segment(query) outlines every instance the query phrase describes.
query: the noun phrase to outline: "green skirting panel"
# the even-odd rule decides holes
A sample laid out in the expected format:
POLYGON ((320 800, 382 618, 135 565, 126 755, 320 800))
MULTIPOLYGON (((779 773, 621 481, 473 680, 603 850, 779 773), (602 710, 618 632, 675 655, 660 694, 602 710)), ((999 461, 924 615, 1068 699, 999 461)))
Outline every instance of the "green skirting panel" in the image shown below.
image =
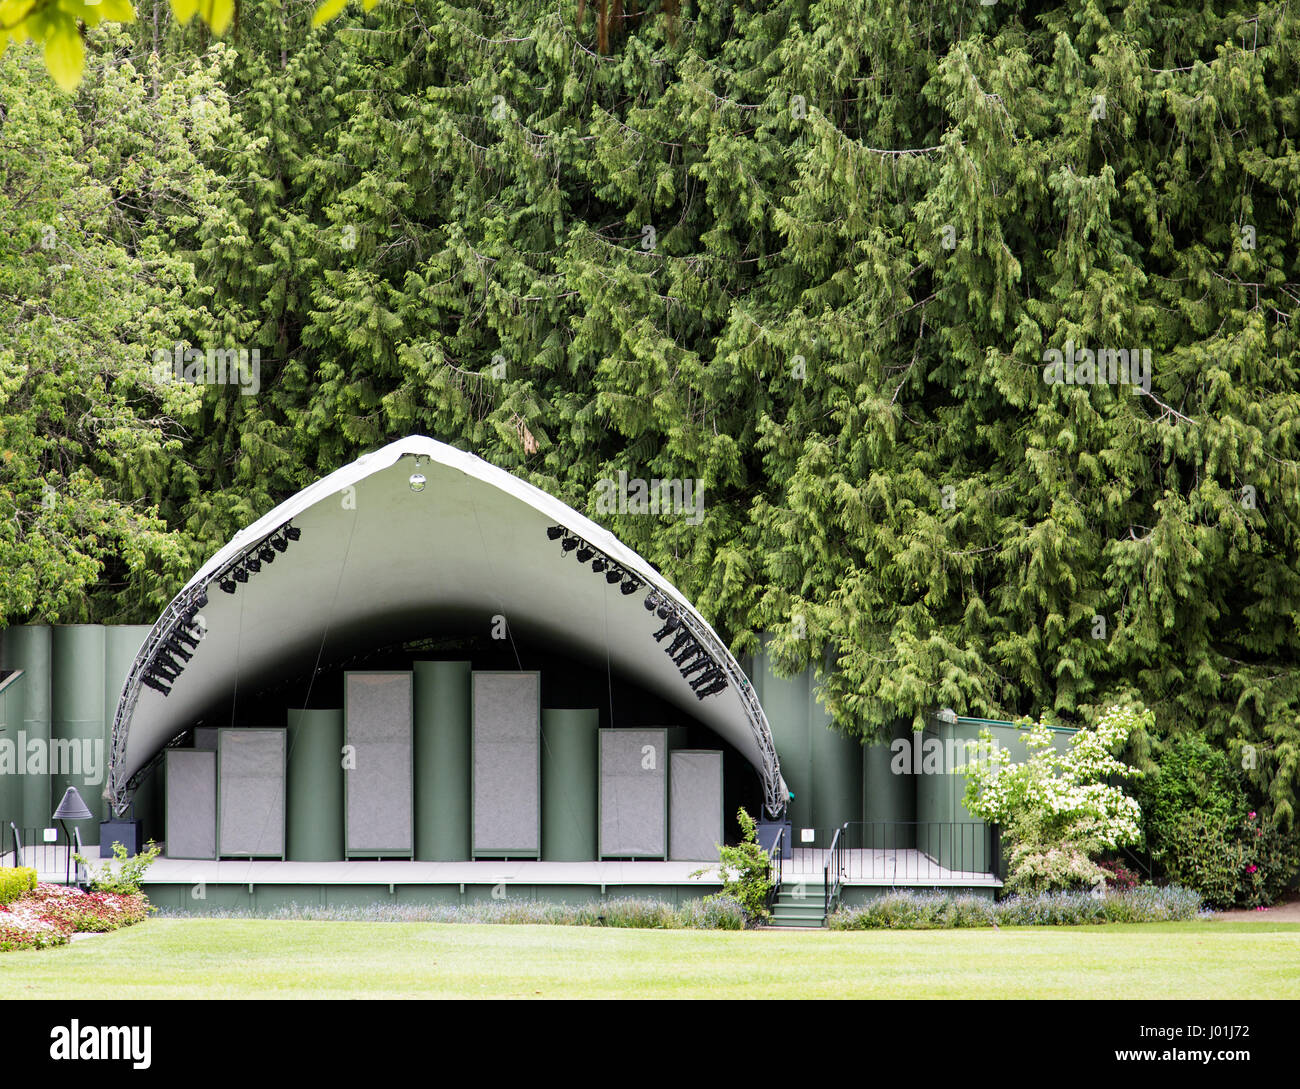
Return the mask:
POLYGON ((341 759, 344 730, 342 709, 310 710, 292 709, 287 712, 288 740, 286 799, 287 821, 286 857, 293 861, 340 861, 344 859, 344 786, 341 759))
POLYGON ((467 861, 471 858, 470 793, 470 721, 471 663, 466 661, 414 662, 414 759, 415 859, 422 861, 467 861))
POLYGON ((104 817, 103 793, 107 768, 103 698, 107 628, 101 625, 54 626, 52 634, 52 668, 50 797, 57 803, 68 787, 75 787, 94 817, 94 822, 84 822, 80 828, 84 843, 98 842, 98 821, 104 817))
POLYGON ((542 859, 546 861, 591 861, 597 858, 597 778, 599 712, 594 709, 543 709, 542 714, 542 859))

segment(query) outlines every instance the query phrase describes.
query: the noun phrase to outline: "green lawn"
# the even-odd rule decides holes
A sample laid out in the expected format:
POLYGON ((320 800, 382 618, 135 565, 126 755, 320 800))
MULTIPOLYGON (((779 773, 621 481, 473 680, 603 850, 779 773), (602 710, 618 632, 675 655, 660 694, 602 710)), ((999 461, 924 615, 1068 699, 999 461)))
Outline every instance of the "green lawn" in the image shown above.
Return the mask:
POLYGON ((0 998, 142 998, 641 997, 654 998, 877 997, 1300 998, 1300 924, 1206 922, 1079 927, 907 932, 720 932, 623 930, 570 927, 171 918, 150 920, 132 928, 44 951, 0 953, 0 998))

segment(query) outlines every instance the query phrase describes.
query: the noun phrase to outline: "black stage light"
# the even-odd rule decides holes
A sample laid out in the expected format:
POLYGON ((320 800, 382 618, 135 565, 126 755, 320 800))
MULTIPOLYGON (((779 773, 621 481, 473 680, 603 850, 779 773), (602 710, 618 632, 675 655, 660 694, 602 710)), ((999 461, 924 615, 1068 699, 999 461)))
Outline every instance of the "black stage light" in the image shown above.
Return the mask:
POLYGON ((562 526, 557 525, 548 527, 547 532, 548 539, 554 540, 559 539, 565 531, 562 526))
POLYGON ((290 525, 285 528, 284 533, 288 540, 297 542, 301 536, 301 530, 297 527, 290 525))
POLYGON ((593 557, 594 551, 586 545, 578 550, 576 558, 581 563, 585 563, 593 557))
POLYGON ((670 614, 670 610, 667 604, 666 603, 659 605, 657 611, 657 616, 661 619, 667 619, 670 614))
POLYGON ((142 678, 142 683, 158 691, 165 696, 170 695, 171 688, 150 676, 146 676, 142 678))
MULTIPOLYGON (((195 649, 199 644, 200 639, 182 627, 178 627, 173 633, 171 638, 176 641, 177 645, 183 645, 191 649, 195 649)), ((192 618, 186 618, 186 624, 192 624, 192 618)))
POLYGON ((193 604, 193 609, 200 609, 207 606, 208 602, 208 597, 205 589, 198 595, 193 604))
POLYGON ((193 655, 187 650, 173 637, 165 644, 169 653, 179 658, 184 662, 188 662, 192 660, 193 655))
POLYGON ((643 603, 646 611, 654 611, 658 599, 656 594, 652 592, 645 598, 643 603))
POLYGON ((620 586, 621 591, 625 596, 630 595, 638 591, 641 587, 641 583, 633 578, 629 578, 620 586))
POLYGON ((569 553, 579 546, 579 538, 570 536, 565 538, 562 543, 562 548, 565 553, 569 553))
POLYGON ((607 583, 611 585, 618 583, 623 578, 623 573, 616 567, 611 566, 605 573, 607 583))
POLYGON ((260 560, 254 556, 250 555, 246 557, 245 562, 247 569, 253 573, 257 573, 261 571, 262 564, 260 560))
POLYGON ((243 567, 234 569, 233 574, 236 581, 240 583, 248 583, 248 573, 243 567))
POLYGON ((263 563, 269 564, 274 561, 276 553, 268 544, 264 544, 257 553, 263 563))
POLYGON ((728 681, 725 678, 716 680, 712 683, 695 691, 698 699, 702 700, 708 696, 724 691, 728 686, 728 681))
POLYGON ((592 570, 596 573, 601 573, 606 569, 607 563, 606 559, 603 557, 598 557, 592 561, 592 570))
POLYGON ((228 578, 222 578, 219 582, 220 589, 229 594, 235 593, 236 585, 234 581, 228 578))
POLYGON ((272 537, 270 542, 278 552, 283 553, 287 549, 288 541, 281 537, 272 537))

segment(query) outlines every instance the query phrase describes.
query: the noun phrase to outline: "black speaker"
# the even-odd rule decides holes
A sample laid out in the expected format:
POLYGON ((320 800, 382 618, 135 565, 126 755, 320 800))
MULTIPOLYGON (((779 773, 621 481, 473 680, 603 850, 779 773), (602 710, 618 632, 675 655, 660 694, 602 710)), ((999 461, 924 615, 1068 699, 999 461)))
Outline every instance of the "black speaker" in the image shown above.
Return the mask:
POLYGON ((131 820, 119 820, 102 820, 99 825, 99 858, 114 858, 113 845, 114 841, 122 843, 129 857, 140 853, 141 843, 141 821, 137 819, 131 820))

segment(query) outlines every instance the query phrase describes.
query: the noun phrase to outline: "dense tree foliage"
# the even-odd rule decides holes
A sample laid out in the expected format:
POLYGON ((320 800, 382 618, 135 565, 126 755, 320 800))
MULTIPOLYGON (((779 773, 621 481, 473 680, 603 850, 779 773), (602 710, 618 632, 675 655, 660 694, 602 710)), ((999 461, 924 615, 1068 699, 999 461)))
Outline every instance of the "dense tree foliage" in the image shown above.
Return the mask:
MULTIPOLYGON (((823 695, 842 729, 867 735, 936 706, 1005 717, 1042 711, 1091 720, 1114 701, 1145 700, 1161 734, 1200 732, 1231 753, 1287 823, 1300 787, 1300 359, 1297 355, 1300 13, 1283 2, 954 3, 872 0, 687 5, 674 25, 606 8, 605 54, 590 16, 576 28, 576 1, 384 4, 313 28, 310 0, 243 4, 236 33, 211 49, 200 24, 176 25, 164 4, 140 13, 133 50, 112 70, 140 105, 104 130, 86 111, 105 90, 93 73, 104 27, 91 33, 88 77, 74 101, 38 88, 39 60, 5 58, 3 143, 19 100, 47 98, 39 139, 111 191, 119 159, 82 155, 80 141, 149 140, 153 170, 202 172, 196 210, 160 208, 158 184, 130 208, 131 229, 87 219, 80 248, 119 247, 122 278, 95 278, 75 313, 114 348, 94 361, 126 382, 164 335, 195 347, 258 349, 262 376, 255 397, 227 383, 168 406, 105 386, 132 417, 130 456, 83 434, 84 473, 155 504, 177 556, 200 556, 304 483, 395 437, 419 431, 472 451, 585 509, 670 575, 742 652, 767 630, 785 667, 830 661, 823 695), (598 481, 627 476, 703 481, 703 520, 597 511, 598 481), (132 278, 153 253, 190 268, 132 278), (1095 381, 1097 355, 1125 351, 1113 380, 1095 381), (139 307, 132 292, 162 292, 167 305, 139 307), (152 313, 147 335, 114 319, 152 313)), ((50 384, 19 350, 6 373, 2 425, 22 433, 22 511, 54 463, 32 399, 86 397, 81 379, 50 384)), ((3 307, 20 308, 49 291, 38 254, 5 232, 3 307)), ((0 620, 74 613, 79 605, 4 593, 0 620)), ((114 615, 129 552, 114 554, 90 611, 114 615)), ((3 216, 13 216, 23 168, 4 143, 3 216)), ((58 562, 49 550, 17 559, 23 569, 58 562)), ((144 590, 124 599, 148 620, 144 590)))

